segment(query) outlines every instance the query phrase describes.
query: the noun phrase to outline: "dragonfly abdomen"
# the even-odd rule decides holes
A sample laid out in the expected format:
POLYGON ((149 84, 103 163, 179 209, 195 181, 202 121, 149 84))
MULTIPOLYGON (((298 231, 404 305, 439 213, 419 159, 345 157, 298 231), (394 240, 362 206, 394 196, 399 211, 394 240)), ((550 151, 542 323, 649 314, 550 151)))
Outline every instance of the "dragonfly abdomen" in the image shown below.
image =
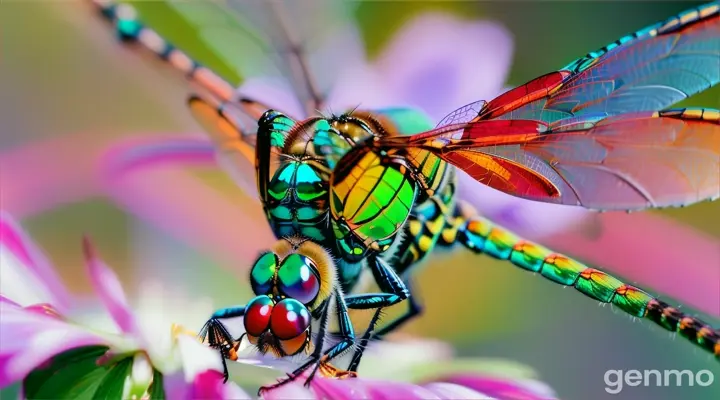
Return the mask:
POLYGON ((694 343, 720 357, 720 331, 700 320, 684 313, 642 290, 598 269, 592 268, 561 254, 557 254, 538 244, 525 240, 479 216, 475 216, 466 220, 464 225, 458 229, 457 239, 471 250, 489 255, 495 258, 506 260, 526 270, 537 273, 554 282, 574 288, 585 295, 595 300, 614 305, 626 313, 635 317, 648 319, 667 330, 678 333, 694 343))

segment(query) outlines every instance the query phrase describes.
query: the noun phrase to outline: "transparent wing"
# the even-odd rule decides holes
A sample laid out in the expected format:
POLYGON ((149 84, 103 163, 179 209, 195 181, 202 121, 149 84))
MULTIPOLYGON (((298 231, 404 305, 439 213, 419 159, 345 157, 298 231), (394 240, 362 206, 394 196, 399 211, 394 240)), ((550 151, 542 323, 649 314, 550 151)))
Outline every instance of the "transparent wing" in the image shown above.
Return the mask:
POLYGON ((362 54, 356 28, 351 17, 355 2, 324 0, 287 1, 276 0, 217 0, 204 2, 168 1, 169 5, 182 16, 212 52, 228 64, 234 66, 243 78, 263 77, 280 82, 290 87, 307 113, 311 114, 322 105, 344 64, 356 61, 357 53, 362 54), (347 58, 350 53, 356 53, 351 57, 347 58))
POLYGON ((720 196, 720 111, 708 109, 677 109, 658 112, 642 112, 602 118, 596 116, 578 117, 571 121, 565 120, 550 124, 533 120, 490 120, 438 128, 432 131, 408 137, 396 137, 378 140, 376 146, 388 148, 416 147, 430 151, 464 171, 481 183, 515 196, 543 202, 573 205, 594 209, 634 210, 655 207, 680 206, 720 196))
POLYGON ((607 116, 630 112, 661 110, 720 82, 720 2, 716 1, 687 11, 669 19, 626 36, 569 64, 558 71, 542 76, 503 94, 491 101, 472 118, 465 117, 461 120, 450 118, 453 123, 493 119, 531 119, 551 123, 562 119, 592 115, 607 116))

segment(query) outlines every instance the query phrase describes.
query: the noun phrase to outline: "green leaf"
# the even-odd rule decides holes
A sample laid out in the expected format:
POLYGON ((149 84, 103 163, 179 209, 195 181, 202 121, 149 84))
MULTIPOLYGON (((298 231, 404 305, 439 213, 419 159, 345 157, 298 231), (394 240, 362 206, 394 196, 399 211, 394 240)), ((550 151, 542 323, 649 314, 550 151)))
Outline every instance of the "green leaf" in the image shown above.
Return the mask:
POLYGON ((106 369, 96 365, 96 360, 109 349, 104 346, 88 346, 66 351, 50 359, 45 367, 36 369, 29 374, 23 381, 24 394, 29 398, 57 398, 72 390, 73 385, 99 369, 106 369))
POLYGON ((165 396, 163 382, 163 375, 158 371, 154 369, 153 379, 152 383, 149 389, 149 395, 151 400, 164 400, 165 396))
POLYGON ((127 358, 113 365, 105 375, 102 380, 93 398, 102 399, 113 399, 122 398, 126 379, 129 375, 133 360, 132 358, 127 358))

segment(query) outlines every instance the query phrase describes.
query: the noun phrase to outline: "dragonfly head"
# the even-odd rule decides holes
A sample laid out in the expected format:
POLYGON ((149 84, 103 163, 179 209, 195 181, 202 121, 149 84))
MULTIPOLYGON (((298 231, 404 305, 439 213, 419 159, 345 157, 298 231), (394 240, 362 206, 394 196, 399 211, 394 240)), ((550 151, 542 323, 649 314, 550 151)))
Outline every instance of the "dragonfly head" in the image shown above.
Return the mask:
POLYGON ((296 241, 289 239, 283 239, 277 243, 273 250, 261 254, 256 260, 250 272, 250 282, 256 297, 247 304, 244 319, 245 330, 251 343, 257 346, 261 353, 271 352, 278 356, 291 356, 307 350, 311 335, 311 324, 324 304, 330 297, 335 279, 335 272, 331 257, 321 246, 309 241, 296 241))

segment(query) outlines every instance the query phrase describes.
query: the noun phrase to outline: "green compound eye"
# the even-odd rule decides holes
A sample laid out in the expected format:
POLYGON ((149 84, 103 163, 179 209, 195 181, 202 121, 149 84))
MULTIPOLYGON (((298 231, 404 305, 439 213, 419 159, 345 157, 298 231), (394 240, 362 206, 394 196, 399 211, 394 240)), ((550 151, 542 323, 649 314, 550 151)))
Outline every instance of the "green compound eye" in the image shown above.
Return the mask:
POLYGON ((253 267, 250 275, 251 287, 256 295, 270 294, 272 290, 273 278, 277 270, 279 261, 277 256, 273 253, 265 253, 258 258, 253 267))
POLYGON ((320 282, 319 275, 315 263, 309 258, 299 254, 290 254, 282 263, 278 272, 278 288, 281 293, 304 304, 309 304, 317 297, 320 287, 320 282))

